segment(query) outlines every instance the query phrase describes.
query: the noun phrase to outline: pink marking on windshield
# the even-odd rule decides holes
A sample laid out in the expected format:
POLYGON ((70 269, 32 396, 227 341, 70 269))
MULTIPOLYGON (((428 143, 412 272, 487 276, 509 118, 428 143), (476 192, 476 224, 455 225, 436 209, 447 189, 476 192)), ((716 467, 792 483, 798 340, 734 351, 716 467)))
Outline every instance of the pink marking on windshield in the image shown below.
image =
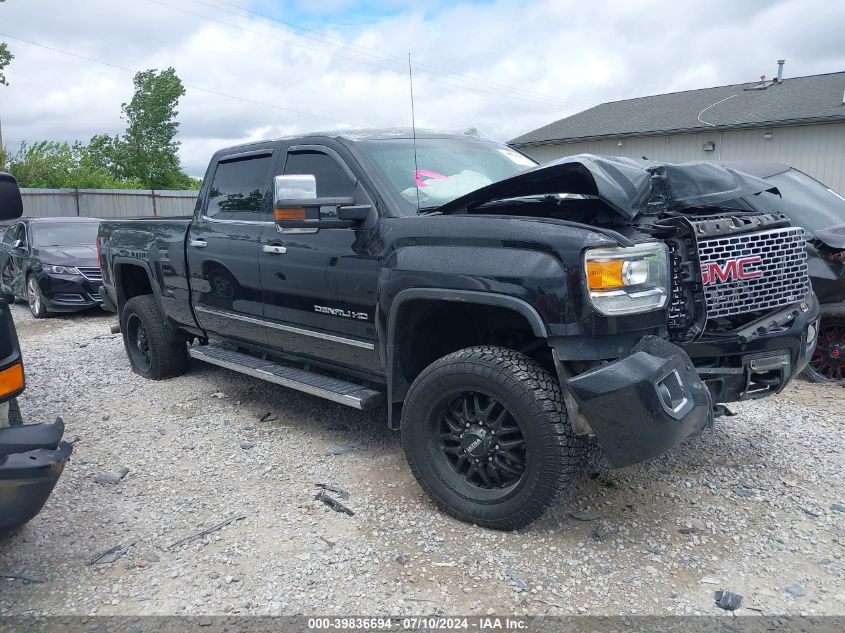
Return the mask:
POLYGON ((415 182, 417 187, 424 187, 431 186, 426 181, 422 180, 421 176, 428 178, 439 180, 448 179, 449 177, 438 173, 426 170, 419 170, 419 169, 415 171, 415 182))

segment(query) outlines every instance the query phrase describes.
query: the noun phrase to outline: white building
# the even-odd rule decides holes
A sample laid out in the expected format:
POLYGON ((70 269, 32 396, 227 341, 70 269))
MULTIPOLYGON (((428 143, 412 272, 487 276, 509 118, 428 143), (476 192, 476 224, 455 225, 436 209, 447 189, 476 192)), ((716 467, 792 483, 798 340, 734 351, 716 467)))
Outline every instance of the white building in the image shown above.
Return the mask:
POLYGON ((845 193, 845 72, 700 89, 605 103, 511 139, 510 144, 542 162, 569 155, 584 153, 613 155, 669 161, 712 160, 756 160, 789 164, 821 181, 839 193, 845 193))

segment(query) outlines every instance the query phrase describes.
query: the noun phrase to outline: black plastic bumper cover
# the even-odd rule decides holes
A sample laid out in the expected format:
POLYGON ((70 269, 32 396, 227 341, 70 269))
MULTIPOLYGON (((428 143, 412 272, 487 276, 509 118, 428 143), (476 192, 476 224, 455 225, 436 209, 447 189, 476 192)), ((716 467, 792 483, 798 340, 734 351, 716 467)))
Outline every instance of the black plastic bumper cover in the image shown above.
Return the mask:
POLYGON ((52 424, 34 424, 4 428, 0 428, 0 458, 13 454, 31 451, 41 448, 55 450, 64 434, 64 422, 59 418, 52 424))
POLYGON ((629 356, 588 371, 569 380, 568 386, 612 465, 622 467, 650 459, 667 451, 688 437, 697 434, 714 422, 710 393, 699 377, 689 357, 680 347, 654 336, 645 336, 632 350, 629 356))
POLYGON ((37 515, 45 504, 63 471, 65 465, 72 452, 72 445, 66 442, 53 443, 57 427, 63 430, 61 422, 51 425, 28 425, 14 429, 2 429, 3 433, 13 430, 26 430, 33 442, 42 442, 48 446, 54 444, 55 448, 39 448, 0 456, 0 536, 21 526, 37 515))

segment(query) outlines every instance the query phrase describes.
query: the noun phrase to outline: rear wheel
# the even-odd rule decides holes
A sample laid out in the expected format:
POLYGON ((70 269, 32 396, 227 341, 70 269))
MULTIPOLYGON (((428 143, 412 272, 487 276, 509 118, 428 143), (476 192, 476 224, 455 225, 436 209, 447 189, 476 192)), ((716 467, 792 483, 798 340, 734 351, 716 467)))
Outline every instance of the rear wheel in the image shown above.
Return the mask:
POLYGON ((159 380, 184 374, 187 368, 187 349, 185 340, 167 326, 164 315, 160 311, 154 297, 150 295, 140 295, 127 301, 121 313, 121 330, 126 350, 133 370, 146 378, 159 380))
POLYGON ((438 360, 424 370, 411 386, 403 408, 402 443, 409 464, 417 480, 440 508, 460 520, 491 528, 509 530, 521 527, 539 517, 569 479, 576 465, 576 443, 566 416, 559 384, 553 376, 529 357, 505 348, 484 346, 464 349, 438 360))
POLYGON ((46 307, 41 291, 36 278, 34 274, 30 274, 27 279, 26 289, 27 291, 27 299, 32 315, 36 318, 44 318, 49 316, 50 314, 46 307))
POLYGON ((845 304, 840 303, 822 305, 821 318, 816 348, 804 374, 809 381, 817 383, 827 383, 845 380, 845 304))

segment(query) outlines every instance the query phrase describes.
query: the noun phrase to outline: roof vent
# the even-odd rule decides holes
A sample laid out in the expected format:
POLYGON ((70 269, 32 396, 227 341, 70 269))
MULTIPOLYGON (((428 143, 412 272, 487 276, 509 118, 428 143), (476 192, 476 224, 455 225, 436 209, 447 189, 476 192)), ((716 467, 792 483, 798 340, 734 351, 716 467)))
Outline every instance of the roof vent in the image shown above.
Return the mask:
POLYGON ((777 83, 780 84, 783 82, 783 73, 784 65, 786 60, 781 59, 776 63, 778 64, 777 79, 777 83))

